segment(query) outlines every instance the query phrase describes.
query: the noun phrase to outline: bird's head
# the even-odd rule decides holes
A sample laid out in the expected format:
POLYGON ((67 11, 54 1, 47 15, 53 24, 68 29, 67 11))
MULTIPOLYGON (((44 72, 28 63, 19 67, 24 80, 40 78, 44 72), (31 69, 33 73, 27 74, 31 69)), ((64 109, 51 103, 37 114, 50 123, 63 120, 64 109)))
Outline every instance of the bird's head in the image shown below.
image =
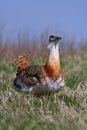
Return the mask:
POLYGON ((56 44, 57 45, 59 40, 62 39, 60 36, 52 35, 49 37, 49 42, 48 49, 54 45, 55 45, 56 48, 56 44))

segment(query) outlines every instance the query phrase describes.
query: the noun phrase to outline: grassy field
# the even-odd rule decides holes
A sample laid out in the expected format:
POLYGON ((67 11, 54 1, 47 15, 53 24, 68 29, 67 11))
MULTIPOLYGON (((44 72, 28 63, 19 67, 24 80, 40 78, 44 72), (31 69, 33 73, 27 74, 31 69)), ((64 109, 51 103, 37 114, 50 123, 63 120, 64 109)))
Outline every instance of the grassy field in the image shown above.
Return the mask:
MULTIPOLYGON (((16 71, 16 67, 13 61, 2 61, 0 64, 0 130, 86 130, 87 128, 87 55, 83 55, 85 56, 67 56, 63 58, 62 56, 61 60, 61 64, 63 72, 65 78, 65 82, 66 84, 64 89, 60 92, 55 94, 51 94, 50 96, 45 96, 40 98, 34 97, 31 95, 20 92, 15 91, 13 84, 13 81, 15 77, 16 71)), ((38 60, 33 59, 31 60, 31 64, 37 65, 38 64, 44 64, 46 60, 45 58, 39 58, 38 60)))

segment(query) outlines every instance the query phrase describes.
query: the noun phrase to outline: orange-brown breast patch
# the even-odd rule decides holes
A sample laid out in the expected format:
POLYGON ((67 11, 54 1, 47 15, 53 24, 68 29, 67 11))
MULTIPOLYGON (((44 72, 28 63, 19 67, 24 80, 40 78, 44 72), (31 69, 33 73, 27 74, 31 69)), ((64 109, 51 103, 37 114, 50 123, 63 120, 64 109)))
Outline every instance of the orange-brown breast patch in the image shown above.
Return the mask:
POLYGON ((45 75, 46 75, 51 78, 56 79, 57 79, 61 72, 60 65, 59 63, 58 65, 58 62, 54 60, 53 62, 48 61, 46 65, 44 67, 45 75))

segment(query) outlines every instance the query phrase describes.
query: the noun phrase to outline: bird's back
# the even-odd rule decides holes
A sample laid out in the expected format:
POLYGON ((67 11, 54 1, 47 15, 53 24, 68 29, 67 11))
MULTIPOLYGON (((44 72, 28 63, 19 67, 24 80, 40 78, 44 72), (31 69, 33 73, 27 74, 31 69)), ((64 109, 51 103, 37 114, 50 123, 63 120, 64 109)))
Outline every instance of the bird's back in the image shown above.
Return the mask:
POLYGON ((17 73, 17 77, 21 79, 22 82, 26 85, 30 87, 31 86, 33 86, 37 84, 38 83, 43 82, 41 81, 45 78, 44 77, 42 69, 42 66, 30 66, 26 68, 25 68, 22 73, 17 73))

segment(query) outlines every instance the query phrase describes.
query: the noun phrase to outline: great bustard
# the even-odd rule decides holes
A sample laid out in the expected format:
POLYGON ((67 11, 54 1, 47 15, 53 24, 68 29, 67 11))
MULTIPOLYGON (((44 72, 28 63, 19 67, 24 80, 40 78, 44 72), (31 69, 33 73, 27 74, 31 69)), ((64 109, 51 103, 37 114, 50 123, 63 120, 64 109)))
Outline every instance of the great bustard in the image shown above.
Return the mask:
POLYGON ((59 48, 58 43, 61 38, 60 36, 51 35, 49 38, 49 43, 48 48, 49 52, 47 61, 45 65, 39 66, 30 66, 28 62, 28 60, 26 56, 20 56, 16 61, 16 65, 18 66, 18 70, 14 82, 15 87, 22 91, 31 93, 32 94, 37 96, 41 96, 46 95, 53 92, 58 92, 63 86, 64 88, 64 79, 61 69, 60 65, 59 48))

